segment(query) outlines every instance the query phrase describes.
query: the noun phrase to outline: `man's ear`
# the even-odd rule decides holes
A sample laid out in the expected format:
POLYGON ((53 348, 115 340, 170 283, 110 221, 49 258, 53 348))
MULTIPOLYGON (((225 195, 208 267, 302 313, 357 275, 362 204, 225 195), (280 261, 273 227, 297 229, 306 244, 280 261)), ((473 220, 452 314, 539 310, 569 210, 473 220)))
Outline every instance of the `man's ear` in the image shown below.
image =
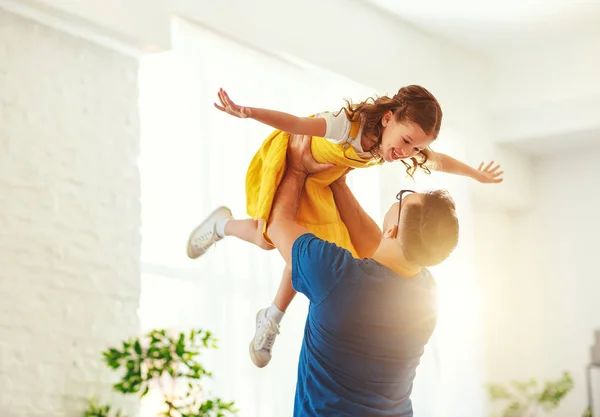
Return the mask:
POLYGON ((396 237, 397 235, 398 230, 398 226, 394 224, 394 225, 385 230, 384 234, 383 235, 384 238, 390 238, 392 239, 396 237))

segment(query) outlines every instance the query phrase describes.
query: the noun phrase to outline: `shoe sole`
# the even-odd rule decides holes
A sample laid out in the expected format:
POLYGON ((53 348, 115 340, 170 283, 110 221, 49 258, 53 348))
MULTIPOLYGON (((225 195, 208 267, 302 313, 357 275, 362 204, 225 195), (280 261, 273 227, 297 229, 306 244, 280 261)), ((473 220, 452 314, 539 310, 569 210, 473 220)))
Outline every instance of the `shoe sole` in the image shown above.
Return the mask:
POLYGON ((254 341, 251 341, 249 347, 249 351, 251 359, 255 366, 259 368, 263 368, 269 363, 263 364, 262 365, 259 361, 259 358, 257 357, 253 348, 254 341))
POLYGON ((211 221, 212 217, 216 215, 220 210, 225 209, 231 213, 230 209, 224 206, 220 206, 208 215, 204 221, 198 226, 193 230, 188 239, 187 246, 187 253, 188 257, 192 259, 196 259, 203 255, 206 251, 199 254, 194 254, 193 248, 191 244, 192 238, 207 222, 211 221))
MULTIPOLYGON (((254 338, 253 338, 250 343, 249 347, 249 351, 251 359, 255 366, 259 368, 264 368, 269 362, 262 364, 261 365, 260 359, 256 356, 256 352, 253 346, 254 342, 254 338)), ((258 317, 260 313, 261 309, 257 313, 255 321, 255 326, 258 321, 258 317)))

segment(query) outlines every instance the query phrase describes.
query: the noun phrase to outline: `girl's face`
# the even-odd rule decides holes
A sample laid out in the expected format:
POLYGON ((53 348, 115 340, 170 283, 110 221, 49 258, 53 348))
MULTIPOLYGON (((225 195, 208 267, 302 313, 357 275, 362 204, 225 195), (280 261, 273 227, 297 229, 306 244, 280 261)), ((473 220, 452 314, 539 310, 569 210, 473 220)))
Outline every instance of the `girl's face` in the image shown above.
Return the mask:
POLYGON ((402 122, 397 122, 394 117, 392 112, 388 111, 382 119, 383 133, 382 131, 381 153, 385 162, 392 162, 413 157, 422 150, 426 148, 434 141, 434 137, 426 134, 417 124, 408 121, 402 122))

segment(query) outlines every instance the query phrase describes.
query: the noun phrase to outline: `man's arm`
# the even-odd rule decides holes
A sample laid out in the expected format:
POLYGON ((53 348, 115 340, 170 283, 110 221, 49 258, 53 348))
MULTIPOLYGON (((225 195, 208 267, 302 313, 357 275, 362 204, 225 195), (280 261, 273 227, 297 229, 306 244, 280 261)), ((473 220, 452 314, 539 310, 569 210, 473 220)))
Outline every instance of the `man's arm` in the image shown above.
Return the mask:
POLYGON ((345 176, 332 183, 330 187, 333 193, 336 204, 342 220, 348 229, 352 243, 360 258, 371 257, 377 249, 380 243, 382 235, 382 231, 373 219, 362 208, 345 181, 345 176))
POLYGON ((292 248, 293 244, 298 237, 309 232, 306 228, 301 226, 296 223, 296 218, 298 210, 299 202, 307 175, 306 173, 292 169, 289 166, 280 185, 276 193, 267 229, 267 234, 290 268, 292 264, 292 248))
POLYGON ((354 265, 352 254, 348 251, 332 243, 320 239, 313 235, 308 235, 309 231, 296 223, 296 217, 304 185, 307 175, 321 171, 332 165, 317 163, 312 156, 310 148, 311 137, 300 138, 292 136, 289 142, 287 153, 287 170, 283 180, 279 186, 275 198, 267 230, 269 236, 285 260, 292 270, 292 283, 294 290, 305 294, 312 303, 321 303, 343 279, 347 274, 347 270, 354 265))
POLYGON ((331 167, 331 165, 317 163, 312 156, 310 147, 312 138, 292 135, 289 140, 287 155, 287 168, 283 179, 276 192, 267 229, 267 233, 274 244, 288 265, 292 267, 292 247, 298 237, 309 232, 306 228, 296 224, 296 218, 300 199, 307 176, 324 170, 331 167))

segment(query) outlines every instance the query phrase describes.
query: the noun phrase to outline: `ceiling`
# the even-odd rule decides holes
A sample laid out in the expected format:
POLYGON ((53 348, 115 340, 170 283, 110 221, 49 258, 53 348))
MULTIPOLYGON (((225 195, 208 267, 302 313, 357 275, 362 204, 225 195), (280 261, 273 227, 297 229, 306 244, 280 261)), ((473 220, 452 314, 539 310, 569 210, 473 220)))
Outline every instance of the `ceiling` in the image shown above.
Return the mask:
POLYGON ((382 10, 427 31, 483 52, 492 52, 496 49, 504 49, 518 45, 539 45, 539 41, 573 39, 583 36, 600 36, 600 0, 363 0, 376 6, 382 10))

